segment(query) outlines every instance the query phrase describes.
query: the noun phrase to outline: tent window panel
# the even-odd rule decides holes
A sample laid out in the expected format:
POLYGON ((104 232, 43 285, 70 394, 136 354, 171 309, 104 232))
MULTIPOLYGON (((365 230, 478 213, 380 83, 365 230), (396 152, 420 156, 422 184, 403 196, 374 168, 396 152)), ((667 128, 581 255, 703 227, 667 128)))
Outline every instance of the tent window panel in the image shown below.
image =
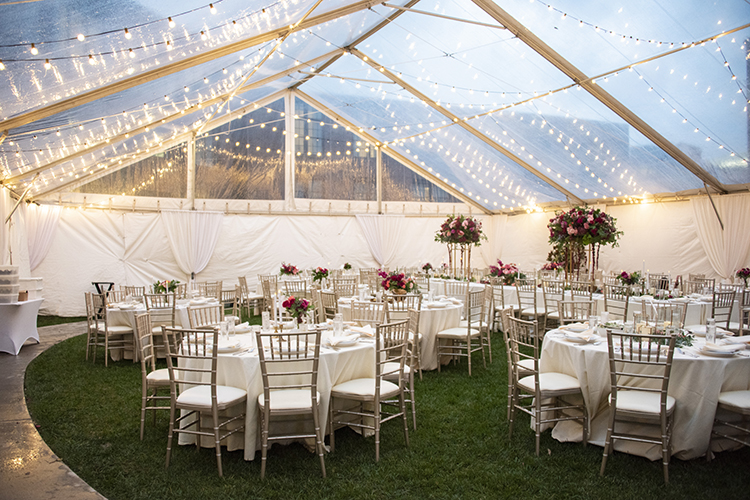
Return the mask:
POLYGON ((382 157, 383 173, 383 200, 388 201, 411 201, 445 203, 461 203, 458 199, 408 168, 401 163, 387 155, 383 153, 382 157))
POLYGON ((154 155, 118 170, 77 188, 75 192, 117 195, 174 198, 186 198, 187 170, 187 151, 185 143, 177 147, 154 155))
POLYGON ((340 126, 322 113, 297 98, 295 104, 295 194, 296 198, 376 201, 377 153, 376 147, 340 126))
POLYGON ((196 197, 208 199, 235 199, 280 200, 284 198, 284 162, 285 140, 284 136, 285 124, 283 100, 278 100, 210 131, 196 140, 196 197))

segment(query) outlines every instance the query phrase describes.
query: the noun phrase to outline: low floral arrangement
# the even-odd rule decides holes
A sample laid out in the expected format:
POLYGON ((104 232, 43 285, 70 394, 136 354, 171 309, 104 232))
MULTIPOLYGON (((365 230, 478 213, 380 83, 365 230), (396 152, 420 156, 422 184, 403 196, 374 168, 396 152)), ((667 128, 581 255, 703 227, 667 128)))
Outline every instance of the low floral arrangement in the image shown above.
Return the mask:
POLYGON ((171 293, 175 291, 180 283, 180 281, 176 280, 165 280, 163 281, 157 281, 153 286, 154 293, 171 293))
POLYGON ((327 269, 319 267, 312 271, 312 277, 313 281, 315 281, 319 282, 323 279, 328 277, 329 273, 328 269, 327 269))
POLYGON ((343 269, 348 271, 352 269, 352 265, 348 262, 343 265, 343 269))
POLYGON ((302 318, 306 315, 308 311, 313 309, 311 302, 305 299, 298 299, 293 296, 291 296, 281 304, 288 311, 289 315, 296 319, 297 324, 302 323, 302 318))
POLYGON ((636 271, 629 274, 624 271, 619 275, 615 278, 624 285, 635 285, 640 284, 641 280, 641 276, 640 272, 636 271))
POLYGON ((559 262, 548 262, 543 265, 541 269, 544 271, 556 271, 561 270, 564 268, 564 264, 559 262))
POLYGON ((513 285, 517 279, 524 279, 526 278, 525 274, 519 272, 518 266, 514 263, 504 264, 499 259, 496 266, 492 265, 489 267, 490 271, 490 276, 502 278, 503 285, 513 285))
POLYGON ((423 272, 427 273, 431 272, 434 268, 433 267, 430 263, 425 263, 421 268, 423 272))
POLYGON ((479 245, 481 239, 487 239, 483 235, 482 226, 481 222, 474 218, 469 216, 457 215, 450 215, 442 224, 440 229, 435 236, 435 241, 448 244, 472 244, 479 245))
POLYGON ((736 273, 736 276, 743 280, 745 288, 749 287, 748 286, 748 281, 750 278, 750 268, 741 268, 743 269, 739 269, 736 273))
POLYGON ((404 273, 396 273, 389 275, 385 272, 382 271, 378 273, 383 280, 381 284, 384 289, 393 293, 400 291, 404 291, 398 293, 418 293, 418 284, 410 277, 407 278, 404 273))
POLYGON ((689 347, 693 345, 694 337, 688 330, 679 329, 677 333, 674 335, 675 339, 675 348, 689 347))
POLYGON ((280 270, 280 275, 294 276, 298 274, 299 270, 296 266, 289 264, 282 263, 280 270))

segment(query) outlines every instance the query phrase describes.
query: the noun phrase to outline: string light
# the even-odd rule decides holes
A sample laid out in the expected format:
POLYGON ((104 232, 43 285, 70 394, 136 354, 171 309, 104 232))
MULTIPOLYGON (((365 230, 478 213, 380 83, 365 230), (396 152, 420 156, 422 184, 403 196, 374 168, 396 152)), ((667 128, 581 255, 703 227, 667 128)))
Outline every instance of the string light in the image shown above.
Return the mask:
POLYGON ((124 34, 125 38, 129 40, 130 39, 132 38, 132 34, 129 32, 128 28, 125 28, 124 30, 124 34))
POLYGON ((0 71, 6 69, 5 65, 1 59, 0 60, 0 71))
POLYGON ((50 59, 45 59, 45 61, 44 68, 48 70, 51 69, 52 66, 49 60, 50 59))
POLYGON ((215 14, 217 13, 217 9, 214 6, 212 2, 210 5, 209 3, 209 7, 211 14, 215 14))
POLYGON ((168 17, 168 24, 169 28, 174 28, 176 25, 177 24, 173 21, 172 17, 168 17))
POLYGON ((36 55, 38 54, 38 50, 33 42, 31 45, 30 51, 32 55, 36 55))
POLYGON ((78 34, 77 37, 78 41, 79 41, 83 42, 85 39, 85 35, 83 34, 78 34))

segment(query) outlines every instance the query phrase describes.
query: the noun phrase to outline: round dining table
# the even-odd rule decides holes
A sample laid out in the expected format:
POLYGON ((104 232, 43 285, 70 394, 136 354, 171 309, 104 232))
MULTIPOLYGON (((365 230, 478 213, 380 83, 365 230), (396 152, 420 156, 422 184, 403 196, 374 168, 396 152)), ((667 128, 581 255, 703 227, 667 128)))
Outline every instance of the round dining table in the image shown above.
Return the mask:
MULTIPOLYGON (((421 369, 426 370, 433 370, 438 368, 437 345, 437 335, 440 331, 459 326, 463 309, 463 303, 449 303, 438 301, 429 302, 423 299, 420 313, 419 332, 421 334, 420 353, 421 369)), ((351 298, 341 298, 338 304, 339 310, 342 314, 345 321, 349 321, 351 317, 351 298)), ((450 359, 446 358, 446 362, 450 359)))
MULTIPOLYGON (((725 391, 750 389, 750 351, 746 350, 730 357, 715 357, 702 354, 701 347, 706 344, 704 339, 695 337, 693 346, 675 349, 668 393, 676 399, 672 439, 672 453, 674 457, 685 460, 704 456, 708 450, 719 394, 725 391)), ((540 371, 545 372, 560 372, 577 378, 580 383, 590 422, 589 442, 599 446, 604 446, 610 413, 608 399, 610 392, 609 356, 605 337, 593 343, 579 343, 568 340, 560 330, 551 330, 544 337, 540 360, 540 371)), ((653 460, 661 459, 660 446, 620 440, 615 442, 615 450, 643 456, 653 460)), ((581 424, 573 421, 560 422, 554 427, 552 436, 559 441, 581 441, 581 424)), ((714 441, 714 451, 720 451, 727 446, 726 442, 714 441)))

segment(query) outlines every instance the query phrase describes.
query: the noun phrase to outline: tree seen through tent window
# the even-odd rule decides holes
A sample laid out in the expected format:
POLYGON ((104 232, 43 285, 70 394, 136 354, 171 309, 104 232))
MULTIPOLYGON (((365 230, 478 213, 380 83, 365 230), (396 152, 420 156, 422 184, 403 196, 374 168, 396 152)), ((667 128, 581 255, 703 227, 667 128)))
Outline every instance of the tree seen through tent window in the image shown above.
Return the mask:
POLYGON ((166 151, 158 153, 92 181, 77 188, 75 192, 115 195, 178 198, 186 198, 187 154, 186 143, 166 151))
POLYGON ((211 199, 250 199, 279 200, 284 198, 284 137, 285 123, 284 100, 280 99, 210 131, 196 139, 196 198, 211 199))

